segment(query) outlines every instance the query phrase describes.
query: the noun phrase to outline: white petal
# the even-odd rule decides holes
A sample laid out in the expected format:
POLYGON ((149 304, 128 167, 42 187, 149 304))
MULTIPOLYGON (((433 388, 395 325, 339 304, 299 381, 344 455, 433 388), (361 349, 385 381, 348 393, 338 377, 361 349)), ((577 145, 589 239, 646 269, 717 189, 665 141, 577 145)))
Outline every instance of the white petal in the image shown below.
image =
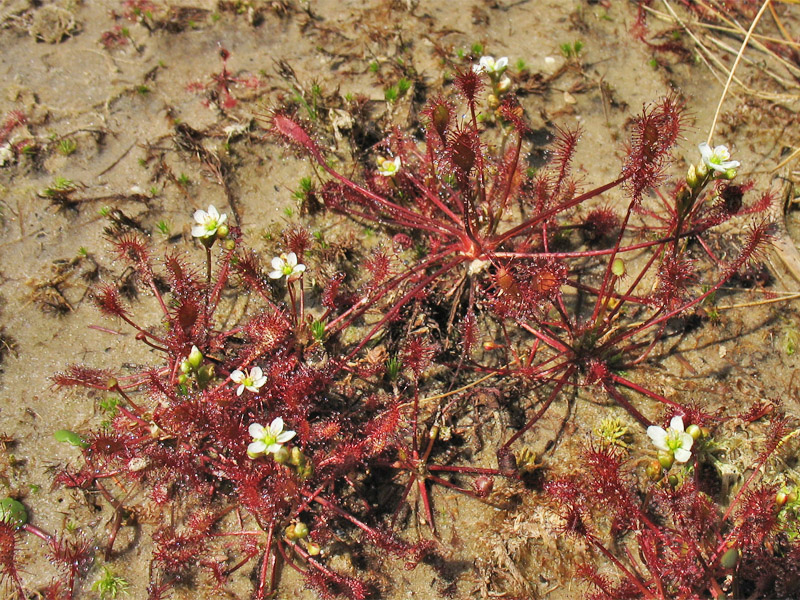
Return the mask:
POLYGON ((647 430, 647 434, 651 439, 656 447, 661 450, 667 451, 668 449, 666 443, 667 433, 664 429, 657 426, 649 426, 647 430))
POLYGON ((289 441, 295 437, 296 433, 295 431, 289 430, 290 431, 285 431, 278 435, 276 441, 281 444, 283 444, 289 441))
POLYGON ((482 56, 479 62, 481 68, 485 70, 492 71, 494 67, 495 62, 493 57, 489 56, 482 56))
POLYGON ((280 270, 273 270, 275 271, 271 271, 268 275, 271 279, 279 279, 283 277, 283 272, 280 270))
POLYGON ((483 72, 484 70, 483 66, 478 64, 476 64, 472 66, 472 70, 477 74, 479 74, 483 72))
POLYGON ((238 386, 237 391, 237 396, 241 396, 245 388, 245 385, 242 384, 238 386))
POLYGON ((249 426, 248 431, 249 435, 255 439, 263 438, 266 433, 266 429, 262 425, 257 423, 254 423, 249 426))
POLYGON ((687 451, 691 450, 694 440, 690 434, 686 433, 682 433, 678 436, 681 442, 681 448, 687 450, 687 451))
POLYGON ((194 225, 192 228, 192 237, 205 237, 209 234, 204 225, 194 225))
POLYGON ((295 267, 298 263, 297 262, 297 255, 293 252, 289 252, 286 258, 286 264, 291 267, 295 267))
POLYGON ((282 271, 282 270, 286 263, 285 262, 281 257, 274 257, 271 262, 271 265, 274 270, 278 271, 282 271))
POLYGON ((713 151, 707 142, 703 142, 697 146, 701 154, 702 160, 707 164, 709 160, 713 153, 713 151))
POLYGON ((498 71, 507 67, 508 63, 508 58, 506 57, 502 57, 496 61, 495 66, 495 70, 498 71))
POLYGON ((218 226, 219 225, 223 224, 226 220, 227 218, 227 214, 221 214, 218 219, 217 222, 218 226))
POLYGON ((259 388, 263 386, 266 382, 267 381, 267 377, 266 376, 262 376, 259 378, 254 380, 253 382, 253 386, 257 388, 259 388))
POLYGON ((674 451, 674 457, 676 462, 681 463, 685 463, 689 461, 691 457, 691 452, 684 448, 680 448, 674 451))
POLYGON ((257 366, 254 366, 250 371, 250 377, 252 380, 256 380, 261 378, 263 376, 263 372, 261 368, 257 366))
POLYGON ((277 453, 281 449, 282 445, 278 443, 274 443, 266 447, 266 452, 273 454, 277 453))
POLYGON ((393 162, 395 166, 395 170, 399 170, 402 164, 400 156, 396 156, 393 162))
POLYGON ((266 444, 262 441, 254 441, 248 445, 248 449, 247 450, 249 454, 257 455, 261 454, 265 452, 267 448, 266 444))
POLYGON ((209 216, 211 220, 218 220, 220 216, 219 212, 218 211, 213 205, 209 205, 208 212, 208 216, 209 216))
POLYGON ((230 373, 230 379, 235 383, 241 383, 245 376, 244 374, 241 370, 237 369, 230 373))
POLYGON ((684 431, 683 415, 677 415, 672 418, 670 422, 669 428, 675 431, 682 432, 684 431))
POLYGON ((284 423, 282 417, 276 417, 271 423, 269 427, 269 431, 272 436, 276 437, 283 431, 284 423))
POLYGON ((296 273, 301 273, 305 271, 306 270, 306 266, 302 263, 297 265, 293 268, 293 272, 296 273))
POLYGON ((195 212, 193 216, 194 220, 198 223, 203 224, 208 220, 209 215, 203 210, 200 209, 195 212))

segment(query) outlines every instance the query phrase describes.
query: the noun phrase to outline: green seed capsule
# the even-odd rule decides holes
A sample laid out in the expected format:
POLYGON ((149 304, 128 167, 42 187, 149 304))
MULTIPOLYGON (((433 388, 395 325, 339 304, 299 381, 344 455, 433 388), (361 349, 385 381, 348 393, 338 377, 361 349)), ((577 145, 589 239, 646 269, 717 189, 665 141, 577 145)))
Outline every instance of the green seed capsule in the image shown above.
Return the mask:
POLYGON ((646 471, 647 476, 651 481, 656 482, 662 479, 663 473, 663 469, 660 462, 657 460, 652 460, 647 464, 646 471))
POLYGON ((702 431, 699 426, 695 424, 691 424, 685 430, 694 440, 698 440, 702 435, 702 431))
POLYGON ((285 447, 281 447, 277 452, 273 453, 273 457, 275 461, 280 464, 284 464, 288 461, 289 457, 289 452, 285 447))
POLYGON ((294 534, 297 539, 305 538, 309 534, 309 530, 306 524, 302 522, 297 522, 294 527, 294 534))
POLYGON ((721 566, 726 569, 732 569, 736 567, 738 563, 740 555, 739 549, 734 547, 726 551, 722 556, 720 560, 721 566))
POLYGON ((664 469, 670 469, 674 462, 674 453, 667 451, 660 451, 658 455, 658 461, 664 469))

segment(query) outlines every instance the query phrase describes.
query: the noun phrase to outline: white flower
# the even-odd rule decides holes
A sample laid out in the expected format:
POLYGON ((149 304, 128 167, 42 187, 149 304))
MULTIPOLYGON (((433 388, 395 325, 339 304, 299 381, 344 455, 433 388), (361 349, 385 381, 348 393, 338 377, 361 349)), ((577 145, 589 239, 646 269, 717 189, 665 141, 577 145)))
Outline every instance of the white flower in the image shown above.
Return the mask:
POLYGON ((230 375, 230 379, 235 383, 240 384, 237 390, 237 395, 241 395, 245 389, 252 392, 256 392, 267 382, 267 377, 263 375, 263 371, 260 367, 256 366, 248 371, 242 371, 238 369, 234 370, 230 375))
POLYGON ((286 276, 288 281, 292 281, 298 278, 306 269, 305 264, 298 264, 297 256, 293 251, 287 254, 283 253, 278 257, 274 257, 271 262, 273 270, 269 273, 269 277, 273 279, 279 279, 286 276))
POLYGON ((227 220, 227 214, 220 214, 213 205, 209 205, 207 212, 203 210, 197 210, 194 214, 194 218, 197 224, 192 227, 192 236, 200 238, 205 238, 213 236, 217 233, 218 228, 227 220))
POLYGON ((272 421, 268 428, 256 423, 251 424, 248 429, 249 434, 254 440, 248 445, 247 452, 249 457, 254 459, 265 453, 274 454, 281 450, 281 446, 296 436, 296 431, 283 431, 284 423, 282 418, 278 417, 272 421))
POLYGON ((477 73, 481 73, 485 72, 489 74, 493 74, 500 75, 508 66, 508 57, 501 57, 496 62, 493 56, 482 56, 478 65, 473 65, 473 71, 477 73))
POLYGON ((377 161, 378 163, 378 173, 385 177, 392 177, 399 171, 402 164, 400 156, 396 156, 393 161, 379 157, 377 161))
POLYGON ((647 434, 659 450, 672 453, 676 461, 680 463, 686 463, 691 457, 691 451, 693 440, 692 436, 684 431, 683 416, 676 416, 671 419, 670 424, 667 430, 657 426, 649 426, 647 430, 647 434))
POLYGON ((730 169, 734 169, 740 166, 740 162, 730 160, 730 154, 727 147, 724 145, 717 146, 712 149, 708 143, 704 142, 698 145, 700 151, 703 163, 710 169, 724 173, 730 169))

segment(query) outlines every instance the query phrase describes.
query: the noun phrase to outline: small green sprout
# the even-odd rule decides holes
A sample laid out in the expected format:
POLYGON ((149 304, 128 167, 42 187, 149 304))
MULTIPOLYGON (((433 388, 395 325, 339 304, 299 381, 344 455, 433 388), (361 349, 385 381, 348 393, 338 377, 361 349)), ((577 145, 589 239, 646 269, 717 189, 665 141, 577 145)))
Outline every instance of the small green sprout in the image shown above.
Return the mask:
POLYGON ((484 52, 484 47, 482 43, 476 42, 471 47, 471 51, 472 55, 477 56, 481 56, 484 52))
POLYGON ((177 183, 182 186, 188 186, 190 183, 190 178, 185 173, 181 173, 177 179, 177 183))
POLYGON ((391 86, 384 91, 384 97, 386 101, 391 103, 396 101, 399 96, 399 92, 396 86, 391 86))
POLYGON ((322 321, 316 320, 311 323, 311 329, 312 335, 315 341, 320 342, 324 341, 325 337, 325 325, 322 321))
POLYGON ((397 87, 399 95, 404 95, 410 89, 411 85, 411 81, 404 77, 398 81, 397 87))
POLYGON ((574 58, 578 58, 581 51, 584 47, 584 43, 580 40, 577 40, 571 43, 565 43, 560 45, 560 49, 565 58, 570 59, 574 58))
POLYGON ((159 190, 157 186, 152 186, 149 190, 149 194, 151 197, 155 197, 159 195, 159 190))
POLYGON ((395 381, 398 377, 401 371, 402 367, 402 361, 397 357, 390 357, 387 361, 386 368, 386 372, 387 376, 390 381, 395 381))
POLYGON ((160 233, 165 236, 169 236, 171 232, 171 228, 169 223, 165 220, 161 220, 155 225, 160 233))
POLYGON ((85 246, 81 246, 78 250, 78 254, 79 256, 84 258, 88 256, 89 252, 87 248, 85 246))
POLYGON ((137 93, 141 95, 145 95, 149 94, 151 90, 148 86, 141 84, 143 85, 137 85, 135 89, 137 93))
POLYGON ((61 177, 56 177, 51 185, 43 190, 42 195, 49 198, 64 198, 73 192, 77 190, 77 185, 71 180, 61 177))
POLYGON ((106 415, 110 420, 117 416, 120 399, 114 396, 109 396, 108 398, 104 398, 98 402, 100 408, 106 415))
POLYGON ((369 65, 369 71, 373 73, 377 73, 378 72, 380 67, 378 62, 376 61, 372 61, 369 65))
POLYGON ((92 585, 92 591, 98 592, 102 599, 110 598, 114 599, 123 594, 128 595, 127 589, 130 584, 123 578, 116 575, 109 567, 104 565, 103 567, 104 571, 103 575, 92 585))
POLYGON ((292 207, 285 207, 284 210, 284 215, 288 218, 292 218, 294 215, 294 211, 292 207))
POLYGON ((75 152, 77 148, 77 143, 72 139, 67 138, 61 140, 58 145, 59 152, 65 156, 69 156, 75 152))
POLYGON ((527 71, 529 67, 528 66, 525 60, 520 58, 516 61, 515 66, 517 72, 522 72, 527 71))

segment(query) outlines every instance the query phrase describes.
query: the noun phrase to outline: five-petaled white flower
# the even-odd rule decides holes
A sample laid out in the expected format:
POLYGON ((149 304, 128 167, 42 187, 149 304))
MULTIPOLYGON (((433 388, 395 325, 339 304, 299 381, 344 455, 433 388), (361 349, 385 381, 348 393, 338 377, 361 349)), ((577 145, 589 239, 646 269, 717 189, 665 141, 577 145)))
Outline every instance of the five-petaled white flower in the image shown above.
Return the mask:
POLYGON ((271 262, 273 270, 269 273, 269 277, 273 279, 279 279, 286 276, 288 281, 292 281, 298 278, 307 269, 304 264, 298 263, 297 256, 293 251, 287 254, 283 253, 278 257, 274 257, 271 262))
POLYGON ((649 426, 647 430, 647 434, 659 450, 673 454, 675 461, 682 463, 687 462, 691 457, 691 451, 693 440, 692 436, 684 431, 683 417, 679 415, 672 418, 669 426, 666 430, 657 426, 649 426))
POLYGON ((712 149, 708 143, 704 142, 698 145, 700 151, 703 163, 710 169, 724 173, 730 169, 734 169, 740 166, 740 162, 730 160, 730 154, 727 147, 724 145, 717 146, 712 149))
POLYGON ((276 417, 266 429, 262 424, 254 423, 249 426, 248 431, 253 440, 248 446, 247 451, 249 457, 254 459, 266 453, 274 454, 281 450, 282 446, 296 435, 296 431, 284 431, 284 423, 282 418, 276 417))
POLYGON ((378 160, 378 173, 385 177, 394 177, 400 169, 402 164, 400 156, 396 156, 393 161, 379 157, 378 160))
POLYGON ((237 391, 237 395, 241 395, 245 389, 252 392, 256 392, 267 382, 267 377, 263 375, 262 368, 255 366, 248 371, 242 371, 237 369, 230 373, 230 379, 235 383, 239 384, 237 391))
POLYGON ((216 235, 218 229, 227 219, 227 214, 220 214, 213 205, 209 205, 208 211, 198 210, 194 213, 194 219, 197 224, 192 227, 192 236, 200 238, 208 238, 216 235))
POLYGON ((481 73, 485 72, 491 75, 500 75, 508 66, 508 57, 502 57, 496 60, 491 56, 482 56, 478 65, 473 65, 473 71, 477 73, 481 73))

